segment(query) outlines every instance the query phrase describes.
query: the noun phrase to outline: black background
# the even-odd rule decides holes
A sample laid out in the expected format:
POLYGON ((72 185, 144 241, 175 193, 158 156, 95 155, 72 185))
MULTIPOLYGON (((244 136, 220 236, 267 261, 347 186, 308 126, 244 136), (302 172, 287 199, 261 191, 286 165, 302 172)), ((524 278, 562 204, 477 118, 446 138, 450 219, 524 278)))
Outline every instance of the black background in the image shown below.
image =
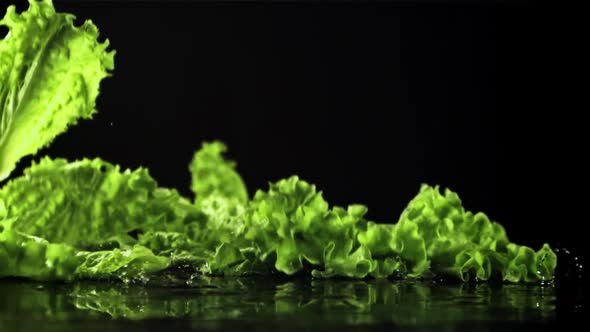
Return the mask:
MULTIPOLYGON (((79 22, 91 17, 117 51, 115 75, 104 82, 98 102, 99 112, 92 121, 84 121, 56 139, 42 154, 73 159, 98 156, 130 168, 145 166, 160 183, 190 196, 188 162, 203 140, 219 139, 227 143, 251 193, 269 182, 294 174, 316 184, 331 204, 363 203, 369 206, 369 218, 382 222, 395 222, 403 208, 418 190, 421 183, 439 184, 459 192, 467 209, 482 211, 505 226, 511 240, 538 248, 543 242, 567 247, 581 254, 588 208, 585 204, 584 123, 574 114, 585 109, 576 103, 582 90, 575 77, 583 78, 577 63, 583 43, 580 22, 570 16, 571 8, 535 2, 321 2, 309 3, 137 2, 55 1, 58 10, 75 13, 79 22)), ((32 157, 21 162, 19 169, 29 164, 32 157)))

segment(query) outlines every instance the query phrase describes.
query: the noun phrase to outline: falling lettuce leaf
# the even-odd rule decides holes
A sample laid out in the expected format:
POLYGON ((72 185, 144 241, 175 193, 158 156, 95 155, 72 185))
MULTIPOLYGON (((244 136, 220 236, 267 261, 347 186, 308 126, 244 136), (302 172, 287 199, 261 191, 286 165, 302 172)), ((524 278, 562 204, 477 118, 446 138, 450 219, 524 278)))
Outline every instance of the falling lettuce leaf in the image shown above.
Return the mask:
MULTIPOLYGON (((302 274, 310 274, 317 278, 342 277, 355 278, 376 277, 429 278, 442 275, 464 281, 496 279, 511 282, 539 282, 552 280, 557 262, 556 255, 546 243, 538 252, 510 242, 503 227, 482 213, 473 213, 464 209, 458 195, 447 189, 441 194, 439 188, 424 185, 402 213, 397 224, 380 224, 366 219, 367 207, 362 205, 330 206, 315 186, 294 176, 270 184, 268 190, 258 190, 251 200, 233 161, 225 159, 226 146, 220 142, 205 143, 194 155, 190 168, 192 175, 191 187, 196 196, 194 202, 182 197, 176 190, 161 188, 145 168, 125 170, 101 159, 70 161, 45 157, 25 170, 22 176, 9 180, 0 190, 0 276, 22 277, 39 280, 113 279, 146 281, 152 276, 177 269, 196 275, 302 274)), ((1 23, 11 31, 0 43, 0 180, 7 178, 21 157, 35 153, 80 118, 88 118, 93 114, 100 82, 113 67, 114 52, 106 52, 108 43, 97 43, 98 29, 88 21, 80 27, 73 27, 73 15, 56 13, 50 0, 30 1, 29 10, 20 14, 11 6, 1 23)))
POLYGON ((28 11, 18 14, 14 6, 9 6, 5 17, 0 21, 0 25, 8 27, 9 31, 6 37, 0 41, 0 180, 7 178, 19 160, 24 156, 34 154, 41 148, 47 145, 58 135, 66 130, 68 125, 75 124, 79 118, 90 118, 95 111, 95 101, 99 93, 99 84, 114 67, 114 51, 107 52, 108 40, 103 43, 98 42, 98 30, 92 22, 88 21, 78 28, 73 25, 74 16, 69 14, 56 13, 50 0, 35 1, 31 0, 28 11))

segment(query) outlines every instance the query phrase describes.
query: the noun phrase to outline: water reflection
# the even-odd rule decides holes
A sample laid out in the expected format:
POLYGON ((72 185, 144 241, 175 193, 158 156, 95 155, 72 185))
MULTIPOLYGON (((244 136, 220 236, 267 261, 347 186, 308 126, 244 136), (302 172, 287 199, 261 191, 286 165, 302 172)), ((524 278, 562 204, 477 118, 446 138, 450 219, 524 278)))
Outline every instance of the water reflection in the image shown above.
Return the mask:
POLYGON ((463 322, 508 321, 526 321, 553 322, 555 309, 555 293, 553 287, 546 287, 522 285, 470 285, 464 284, 450 285, 402 281, 395 282, 384 280, 358 281, 332 280, 300 280, 287 282, 259 279, 195 278, 181 288, 174 284, 152 283, 146 286, 109 283, 42 284, 16 280, 0 280, 0 321, 20 318, 56 321, 121 318, 135 320, 162 318, 182 318, 194 321, 224 321, 242 319, 253 321, 288 321, 301 320, 324 324, 334 323, 352 325, 391 323, 400 326, 428 326, 463 322))

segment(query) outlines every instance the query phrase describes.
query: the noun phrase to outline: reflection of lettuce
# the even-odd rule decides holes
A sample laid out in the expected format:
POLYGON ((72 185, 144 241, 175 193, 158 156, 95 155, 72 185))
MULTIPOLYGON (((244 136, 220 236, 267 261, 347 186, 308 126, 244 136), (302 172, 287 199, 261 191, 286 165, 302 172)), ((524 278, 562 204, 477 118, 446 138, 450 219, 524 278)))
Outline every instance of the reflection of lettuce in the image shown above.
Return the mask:
MULTIPOLYGON (((88 282, 46 285, 41 289, 36 288, 38 284, 25 282, 0 282, 0 322, 14 321, 15 316, 65 322, 92 318, 111 317, 117 319, 146 319, 181 318, 188 321, 193 320, 203 330, 203 323, 235 319, 269 321, 286 319, 293 323, 302 322, 311 328, 317 321, 344 323, 351 325, 390 322, 406 326, 422 325, 433 326, 444 322, 445 326, 470 322, 545 320, 555 318, 555 290, 551 288, 532 287, 528 285, 444 284, 423 282, 376 280, 295 280, 287 282, 264 278, 215 278, 199 277, 181 288, 160 287, 160 283, 151 281, 147 286, 88 282)), ((28 330, 18 326, 4 330, 28 330)))
MULTIPOLYGON (((366 220, 366 206, 331 207, 313 185, 294 176, 271 184, 267 191, 258 190, 251 201, 242 179, 235 169, 235 162, 224 159, 225 145, 219 142, 204 143, 190 165, 195 201, 181 197, 175 190, 159 188, 146 169, 125 170, 99 159, 70 162, 46 158, 26 169, 23 176, 11 180, 0 191, 0 276, 18 276, 43 280, 103 279, 146 280, 155 272, 179 270, 223 275, 264 274, 275 270, 289 275, 308 272, 319 278, 342 276, 353 278, 403 276, 414 278, 444 275, 464 280, 469 278, 532 282, 552 279, 557 257, 546 244, 539 252, 509 242, 503 228, 483 214, 465 211, 458 196, 449 190, 442 194, 435 188, 424 185, 402 214, 398 224, 379 224, 366 220)), ((2 22, 11 32, 0 44, 0 179, 7 176, 21 157, 34 153, 79 118, 92 115, 100 81, 113 66, 113 54, 105 51, 107 43, 98 44, 96 27, 88 22, 78 29, 72 26, 72 16, 55 13, 50 0, 32 1, 28 11, 18 15, 11 6, 2 22)))
POLYGON ((66 130, 67 126, 74 123, 80 118, 90 118, 95 111, 95 100, 98 95, 99 83, 113 67, 114 52, 107 52, 108 41, 102 44, 97 42, 98 30, 89 20, 80 27, 73 27, 74 15, 56 13, 50 0, 43 1, 31 1, 29 10, 19 15, 15 11, 15 6, 9 7, 6 16, 1 20, 0 24, 9 27, 9 35, 0 42, 0 180, 5 179, 14 168, 17 161, 25 155, 33 154, 38 150, 52 141, 54 137, 66 130))
POLYGON ((223 319, 257 317, 272 319, 279 317, 319 317, 323 320, 340 322, 344 319, 347 324, 368 324, 390 319, 401 325, 409 325, 446 322, 483 321, 497 319, 498 309, 504 309, 502 319, 520 319, 528 309, 528 316, 550 317, 555 305, 551 302, 555 297, 550 293, 543 299, 534 296, 522 285, 507 285, 496 288, 482 286, 475 288, 466 284, 452 285, 438 285, 434 287, 426 283, 378 281, 333 281, 291 282, 278 284, 268 281, 263 285, 251 281, 231 278, 229 282, 212 281, 203 285, 183 290, 183 294, 169 295, 156 288, 124 287, 109 285, 75 285, 70 295, 75 306, 81 310, 100 312, 115 318, 124 317, 130 319, 169 318, 223 319), (247 305, 237 299, 245 297, 250 299, 247 305), (462 301, 462 306, 452 301, 462 301), (258 289, 264 290, 260 294, 256 294, 258 289), (219 306, 227 309, 219 310, 219 306))

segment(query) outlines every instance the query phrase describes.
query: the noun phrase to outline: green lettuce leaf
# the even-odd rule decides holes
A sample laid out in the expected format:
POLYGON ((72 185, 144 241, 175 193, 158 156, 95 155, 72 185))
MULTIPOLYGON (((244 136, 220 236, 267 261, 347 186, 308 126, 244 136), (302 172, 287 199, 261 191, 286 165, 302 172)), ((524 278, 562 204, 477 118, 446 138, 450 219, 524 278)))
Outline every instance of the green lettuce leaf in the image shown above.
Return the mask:
POLYGON ((147 274, 166 269, 170 264, 170 258, 155 255, 151 250, 140 245, 136 245, 128 249, 120 249, 116 248, 111 250, 91 252, 84 251, 78 252, 77 256, 81 262, 76 268, 75 275, 75 279, 111 279, 115 277, 125 282, 130 280, 147 279, 147 274))
POLYGON ((314 231, 315 242, 322 248, 322 260, 317 268, 312 271, 312 275, 318 277, 344 276, 346 277, 363 278, 368 275, 374 273, 378 266, 378 262, 373 259, 372 254, 368 247, 360 244, 357 238, 360 230, 359 227, 364 227, 366 223, 364 216, 367 211, 367 207, 360 205, 351 205, 346 209, 339 207, 334 207, 325 214, 322 223, 324 226, 317 227, 318 229, 314 231))
POLYGON ((492 277, 513 282, 534 282, 552 279, 556 264, 556 256, 546 243, 536 254, 531 248, 510 243, 502 226, 492 221, 482 212, 474 214, 464 209, 457 194, 447 189, 444 195, 440 193, 439 188, 423 185, 419 193, 409 204, 402 214, 393 231, 392 248, 408 266, 410 276, 426 276, 430 274, 449 275, 465 281, 471 278, 487 280, 492 277))
POLYGON ((321 192, 317 192, 314 186, 294 176, 271 184, 268 192, 258 191, 250 204, 249 212, 246 217, 246 239, 253 241, 259 260, 274 265, 275 269, 290 275, 302 271, 306 265, 313 269, 312 274, 317 277, 341 276, 362 278, 375 271, 379 263, 372 259, 370 250, 360 244, 356 239, 359 230, 356 225, 365 223, 363 217, 367 210, 363 205, 352 205, 345 209, 336 206, 330 209, 321 192))
MULTIPOLYGON (((129 234, 159 231, 168 234, 179 233, 195 237, 206 217, 193 205, 173 190, 158 188, 156 183, 144 169, 120 171, 119 167, 98 159, 90 160, 86 159, 69 163, 65 160, 45 158, 24 171, 24 175, 8 182, 0 191, 0 275, 22 276, 37 279, 52 279, 71 280, 77 278, 90 278, 94 279, 115 278, 124 279, 143 276, 148 273, 165 269, 171 264, 171 255, 155 255, 151 249, 162 251, 154 241, 139 241, 129 234)), ((199 254, 197 247, 191 247, 193 257, 199 254)), ((206 262, 202 259, 194 264, 206 262)))
POLYGON ((65 160, 45 158, 24 171, 24 175, 8 182, 0 191, 0 199, 5 207, 6 221, 0 222, 4 227, 26 234, 43 238, 51 242, 68 244, 82 249, 113 246, 118 247, 128 244, 132 244, 134 240, 128 233, 134 231, 144 232, 149 230, 172 231, 191 233, 197 231, 196 225, 203 221, 203 216, 189 201, 182 197, 174 190, 158 188, 156 183, 149 175, 146 169, 141 168, 134 171, 121 171, 119 167, 98 159, 86 159, 69 163, 65 160))
POLYGON ((0 277, 5 276, 14 276, 23 277, 40 280, 73 280, 75 277, 75 270, 82 261, 77 255, 77 250, 73 247, 66 244, 56 243, 51 243, 41 238, 9 230, 0 225, 0 277))
POLYGON ((128 249, 122 249, 102 250, 93 252, 81 251, 69 245, 60 243, 51 243, 41 238, 5 229, 0 232, 0 276, 13 276, 24 277, 37 280, 62 280, 69 281, 77 279, 111 279, 116 278, 126 281, 146 276, 150 272, 159 271, 168 267, 170 263, 168 258, 154 255, 149 249, 138 245, 128 249))
POLYGON ((17 13, 14 6, 9 6, 5 15, 0 24, 9 28, 9 34, 0 41, 0 180, 6 179, 19 160, 24 156, 34 154, 41 148, 47 145, 59 134, 65 131, 70 124, 75 124, 79 118, 90 118, 95 111, 95 101, 98 95, 100 82, 114 68, 114 51, 107 52, 108 40, 103 43, 98 42, 98 30, 92 22, 88 21, 78 28, 73 25, 74 16, 69 14, 56 13, 50 0, 35 1, 30 0, 28 10, 22 13, 17 13))
POLYGON ((249 205, 245 219, 245 239, 251 241, 259 261, 274 265, 274 269, 291 275, 309 267, 314 277, 327 277, 340 276, 358 278, 369 276, 377 277, 402 276, 413 278, 431 278, 438 274, 466 281, 471 278, 486 280, 493 278, 514 282, 537 282, 552 279, 556 264, 556 256, 547 244, 538 253, 529 248, 510 243, 502 226, 489 220, 485 214, 465 211, 457 194, 447 189, 443 196, 438 188, 424 185, 402 214, 397 224, 376 224, 365 219, 366 207, 359 205, 352 205, 345 209, 338 207, 331 208, 314 186, 294 176, 271 184, 268 191, 258 191, 249 205))
POLYGON ((213 195, 228 198, 232 198, 243 204, 248 201, 248 195, 245 184, 240 176, 235 170, 235 162, 224 159, 223 154, 227 149, 225 145, 218 141, 209 143, 205 142, 199 150, 195 153, 189 168, 192 175, 192 190, 196 195, 197 202, 208 197, 213 195))
POLYGON ((246 226, 245 238, 254 242, 258 252, 259 260, 274 264, 276 269, 287 274, 293 274, 303 269, 303 261, 315 264, 321 262, 324 248, 326 244, 320 236, 315 236, 317 232, 322 232, 326 230, 323 226, 323 221, 328 209, 328 204, 323 198, 321 193, 316 192, 315 186, 304 181, 300 181, 298 177, 294 176, 270 185, 269 192, 257 191, 250 205, 250 211, 245 220, 246 226))

